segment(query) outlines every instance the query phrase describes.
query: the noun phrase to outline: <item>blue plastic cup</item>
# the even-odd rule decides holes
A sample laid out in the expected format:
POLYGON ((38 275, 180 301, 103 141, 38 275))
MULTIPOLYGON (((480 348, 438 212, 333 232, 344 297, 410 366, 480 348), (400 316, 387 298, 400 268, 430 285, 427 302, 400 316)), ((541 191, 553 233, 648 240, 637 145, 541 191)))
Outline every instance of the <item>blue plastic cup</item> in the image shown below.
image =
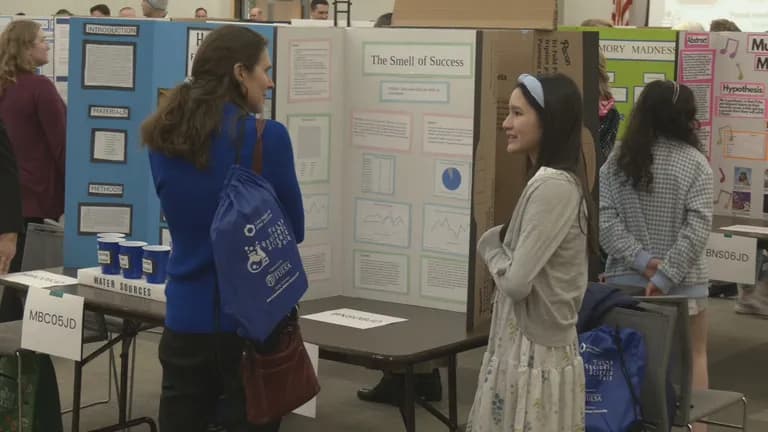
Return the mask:
POLYGON ((120 274, 121 270, 119 258, 120 243, 125 240, 121 238, 108 237, 104 238, 97 238, 98 246, 98 262, 101 267, 102 274, 109 275, 115 275, 120 274))
POLYGON ((147 282, 154 284, 165 284, 167 277, 167 266, 170 254, 171 248, 167 246, 155 245, 143 246, 143 257, 142 264, 144 276, 146 277, 147 282))
POLYGON ((120 249, 119 256, 120 266, 122 270, 123 277, 127 279, 141 279, 143 273, 142 269, 143 247, 147 245, 147 242, 138 241, 122 241, 119 243, 120 249))

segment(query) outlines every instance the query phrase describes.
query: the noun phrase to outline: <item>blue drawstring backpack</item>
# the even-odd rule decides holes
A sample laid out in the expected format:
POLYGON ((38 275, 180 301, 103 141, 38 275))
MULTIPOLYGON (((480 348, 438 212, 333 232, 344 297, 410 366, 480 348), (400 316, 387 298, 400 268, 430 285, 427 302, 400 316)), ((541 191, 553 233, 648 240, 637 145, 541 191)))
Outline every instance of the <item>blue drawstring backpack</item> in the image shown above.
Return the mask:
POLYGON ((292 228, 270 183, 261 176, 263 144, 262 137, 265 121, 259 118, 257 125, 257 141, 254 151, 252 170, 239 165, 240 148, 235 163, 228 172, 210 231, 218 281, 221 311, 235 318, 239 325, 238 334, 242 337, 259 342, 265 341, 282 320, 291 313, 308 288, 308 283, 292 228))
POLYGON ((616 327, 602 326, 579 335, 580 348, 585 370, 586 392, 586 405, 585 416, 586 432, 637 432, 645 430, 640 402, 640 393, 646 366, 646 348, 643 336, 635 330, 616 327))

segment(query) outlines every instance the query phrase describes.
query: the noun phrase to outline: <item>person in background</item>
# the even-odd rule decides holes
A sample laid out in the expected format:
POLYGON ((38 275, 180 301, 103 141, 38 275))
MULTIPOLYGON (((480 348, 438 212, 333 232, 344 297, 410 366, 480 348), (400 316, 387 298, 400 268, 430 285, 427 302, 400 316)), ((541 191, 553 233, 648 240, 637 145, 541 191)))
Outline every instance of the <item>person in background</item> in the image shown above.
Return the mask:
MULTIPOLYGON (((17 252, 17 243, 19 235, 24 232, 24 222, 22 208, 22 201, 18 175, 18 169, 15 158, 5 127, 0 121, 0 195, 3 205, 0 209, 0 275, 7 274, 15 260, 20 262, 17 252)), ((23 306, 19 297, 15 295, 14 290, 0 288, 0 322, 14 321, 22 318, 23 306)))
POLYGON ((733 21, 726 19, 717 19, 710 22, 710 32, 741 32, 741 30, 733 21))
POLYGON ((66 9, 59 9, 55 14, 55 16, 73 16, 73 14, 69 11, 66 9))
POLYGON ((510 220, 485 232, 478 241, 477 252, 485 263, 496 286, 489 341, 478 378, 478 386, 466 428, 467 432, 536 431, 583 431, 585 426, 585 378, 576 329, 577 316, 587 287, 589 254, 598 251, 597 230, 587 171, 582 154, 582 99, 577 85, 562 73, 537 77, 523 74, 509 100, 509 113, 502 125, 506 134, 506 152, 527 156, 533 169, 510 220))
POLYGON ((90 16, 95 17, 107 17, 111 16, 111 12, 108 6, 104 4, 97 4, 90 8, 90 16))
POLYGON ((4 125, 0 121, 0 197, 2 197, 3 206, 0 210, 0 275, 7 274, 16 255, 18 235, 23 232, 24 226, 22 207, 22 201, 16 160, 4 125))
MULTIPOLYGON (((36 74, 34 70, 48 63, 49 46, 39 24, 28 20, 18 20, 8 25, 0 37, 0 119, 5 125, 18 164, 25 225, 29 223, 42 223, 45 218, 58 220, 64 212, 65 157, 66 127, 66 106, 50 79, 36 74)), ((23 230, 18 237, 16 259, 10 271, 19 271, 25 236, 23 230)))
POLYGON ((599 52, 598 72, 599 94, 599 118, 600 122, 599 129, 599 141, 598 145, 602 162, 606 161, 613 149, 618 132, 620 120, 620 115, 615 105, 615 100, 612 94, 606 64, 606 59, 602 52, 599 52))
MULTIPOLYGON (((599 52, 598 72, 599 96, 599 117, 600 121, 599 134, 599 145, 601 163, 605 161, 612 150, 614 146, 619 127, 620 115, 615 107, 615 100, 613 97, 610 86, 605 57, 602 52, 599 52)), ((598 27, 613 28, 613 24, 608 21, 600 19, 587 19, 580 24, 584 27, 598 27)))
POLYGON ((329 2, 326 0, 312 0, 310 4, 310 18, 314 20, 327 20, 329 17, 329 2))
POLYGON ((390 27, 392 22, 392 13, 385 13, 378 17, 378 18, 374 24, 374 27, 390 27))
POLYGON ((119 11, 119 16, 122 17, 126 17, 133 18, 137 17, 136 11, 133 7, 127 6, 122 8, 119 11))
POLYGON ((673 30, 691 32, 700 33, 707 32, 701 23, 695 22, 683 22, 679 23, 673 27, 673 30))
POLYGON ((205 19, 208 18, 208 14, 206 9, 202 7, 200 7, 195 10, 195 18, 201 19, 205 19))
POLYGON ((691 88, 672 81, 653 81, 646 86, 634 108, 621 144, 600 170, 600 241, 608 256, 605 274, 607 283, 626 286, 644 287, 646 296, 674 295, 688 297, 693 360, 693 386, 695 390, 708 388, 707 353, 707 303, 709 276, 704 254, 712 224, 713 202, 713 174, 697 135, 696 102, 691 88))
POLYGON ((261 22, 265 21, 265 19, 262 8, 254 7, 249 10, 249 21, 256 22, 261 22))
POLYGON ((167 16, 167 12, 168 4, 169 0, 142 0, 142 10, 144 17, 149 18, 164 18, 167 16))
MULTIPOLYGON (((193 62, 191 77, 172 90, 158 110, 143 123, 141 130, 142 141, 149 149, 149 159, 155 187, 173 239, 173 253, 168 264, 167 298, 165 328, 159 346, 159 357, 163 368, 162 387, 159 409, 159 429, 164 432, 204 432, 209 422, 233 431, 278 431, 280 422, 261 426, 247 425, 243 390, 239 367, 244 341, 236 334, 237 324, 234 318, 221 311, 216 294, 217 273, 209 234, 225 179, 239 152, 241 161, 252 161, 257 141, 257 115, 263 112, 267 92, 275 86, 270 77, 271 63, 266 40, 259 34, 243 26, 225 25, 211 32, 202 43, 193 62), (217 401, 221 408, 216 419, 217 401)), ((263 132, 263 178, 271 184, 289 222, 298 244, 304 240, 304 212, 290 137, 284 125, 268 120, 263 132)))

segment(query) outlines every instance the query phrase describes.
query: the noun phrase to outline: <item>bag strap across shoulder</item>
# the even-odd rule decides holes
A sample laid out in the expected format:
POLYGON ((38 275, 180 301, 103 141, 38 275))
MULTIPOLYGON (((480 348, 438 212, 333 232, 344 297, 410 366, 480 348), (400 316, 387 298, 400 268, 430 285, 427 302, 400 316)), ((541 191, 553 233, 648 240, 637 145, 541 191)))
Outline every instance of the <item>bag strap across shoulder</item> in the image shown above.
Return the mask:
POLYGON ((256 173, 261 174, 263 169, 263 134, 266 124, 266 120, 260 117, 257 121, 257 132, 256 143, 254 147, 253 157, 252 164, 252 168, 256 173))

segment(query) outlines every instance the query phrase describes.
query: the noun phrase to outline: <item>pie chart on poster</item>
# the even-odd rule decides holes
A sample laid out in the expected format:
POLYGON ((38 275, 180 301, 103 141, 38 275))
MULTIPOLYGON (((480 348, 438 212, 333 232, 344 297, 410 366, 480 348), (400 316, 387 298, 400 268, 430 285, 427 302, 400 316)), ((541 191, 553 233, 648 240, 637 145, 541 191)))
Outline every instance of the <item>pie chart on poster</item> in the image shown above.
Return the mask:
POLYGON ((460 188, 462 182, 462 178, 461 173, 457 168, 453 167, 449 167, 444 170, 442 174, 442 182, 444 186, 447 190, 454 191, 460 188))

